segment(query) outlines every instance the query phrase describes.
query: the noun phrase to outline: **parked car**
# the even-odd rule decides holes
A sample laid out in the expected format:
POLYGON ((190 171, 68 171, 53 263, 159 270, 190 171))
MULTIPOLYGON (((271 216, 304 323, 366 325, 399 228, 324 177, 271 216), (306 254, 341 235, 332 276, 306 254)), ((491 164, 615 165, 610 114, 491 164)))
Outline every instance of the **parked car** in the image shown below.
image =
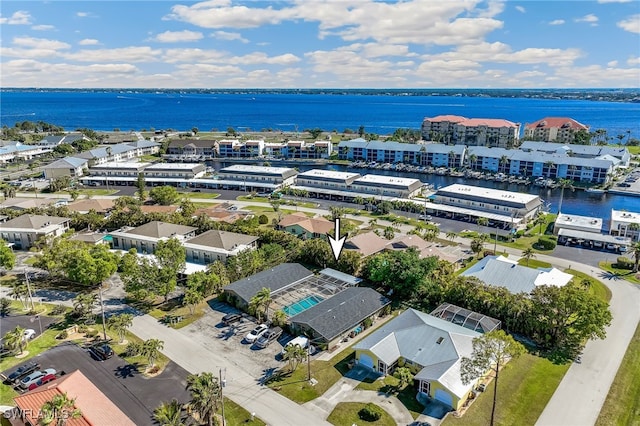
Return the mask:
POLYGON ((617 248, 615 244, 609 243, 606 245, 606 249, 609 250, 616 250, 616 248, 617 248))
POLYGON ((255 344, 257 348, 265 348, 270 345, 273 341, 277 340, 282 334, 283 332, 282 328, 278 327, 274 327, 267 330, 262 336, 258 338, 255 344))
POLYGON ((602 248, 604 246, 603 242, 599 241, 594 241, 593 244, 594 248, 602 248))
POLYGON ((23 334, 23 340, 28 341, 26 340, 30 340, 36 337, 36 331, 32 329, 26 329, 23 334))
POLYGON ((103 361, 112 357, 114 353, 113 349, 107 344, 98 344, 100 345, 93 346, 89 348, 89 352, 93 358, 99 361, 103 361))
POLYGON ((34 383, 30 384, 28 388, 29 391, 34 389, 45 384, 57 379, 57 376, 54 374, 47 374, 34 383))
POLYGON ((222 321, 225 325, 229 325, 233 323, 238 322, 242 318, 241 314, 235 313, 230 313, 223 316, 222 321))
POLYGON ((429 221, 433 219, 431 215, 429 215, 421 214, 420 216, 419 214, 419 219, 429 221))
POLYGON ((22 365, 15 370, 7 376, 6 382, 12 382, 16 381, 29 374, 39 369, 41 364, 34 362, 30 362, 22 365))
POLYGON ((309 339, 307 337, 303 336, 298 336, 289 342, 284 346, 282 351, 281 353, 283 356, 286 351, 286 348, 290 346, 297 345, 304 349, 306 349, 309 343, 309 339))
POLYGON ((253 343, 265 333, 269 328, 267 324, 260 324, 245 336, 245 341, 249 343, 253 343))
POLYGON ((50 368, 49 369, 38 371, 33 372, 28 375, 20 380, 20 384, 19 386, 23 389, 27 389, 31 384, 35 383, 42 378, 47 375, 55 375, 57 370, 50 368))
POLYGON ((628 249, 626 245, 621 245, 618 247, 618 251, 621 253, 625 253, 629 250, 628 249))

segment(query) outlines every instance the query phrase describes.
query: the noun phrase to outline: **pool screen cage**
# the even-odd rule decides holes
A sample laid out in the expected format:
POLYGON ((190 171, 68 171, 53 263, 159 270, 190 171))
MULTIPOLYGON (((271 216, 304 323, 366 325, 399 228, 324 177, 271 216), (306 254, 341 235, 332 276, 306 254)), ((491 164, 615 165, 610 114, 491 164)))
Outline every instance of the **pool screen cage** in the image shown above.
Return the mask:
POLYGON ((307 278, 303 281, 272 295, 272 302, 268 309, 271 315, 278 310, 282 310, 312 296, 325 300, 353 285, 337 278, 322 274, 307 278))
POLYGON ((501 321, 485 315, 448 303, 443 303, 430 313, 431 315, 472 330, 482 333, 486 333, 493 330, 501 328, 501 321))

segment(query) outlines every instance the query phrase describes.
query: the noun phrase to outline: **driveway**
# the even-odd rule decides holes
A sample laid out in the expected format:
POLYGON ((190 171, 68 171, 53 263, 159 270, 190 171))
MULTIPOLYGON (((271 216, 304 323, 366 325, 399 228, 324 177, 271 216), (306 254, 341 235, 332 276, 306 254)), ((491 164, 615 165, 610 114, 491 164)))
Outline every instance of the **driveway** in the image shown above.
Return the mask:
POLYGON ((206 344, 184 329, 176 330, 165 326, 149 315, 135 317, 130 331, 144 340, 151 338, 158 338, 164 341, 163 353, 190 373, 211 372, 221 374, 226 381, 224 395, 261 419, 269 425, 280 426, 321 426, 330 425, 325 421, 319 418, 315 413, 303 406, 297 404, 265 386, 259 386, 260 378, 246 371, 241 359, 236 357, 235 352, 225 353, 214 343, 206 344))
POLYGON ((185 389, 188 372, 171 361, 165 370, 158 376, 151 378, 144 377, 122 359, 116 356, 104 361, 96 361, 82 348, 72 343, 65 343, 49 350, 31 359, 40 363, 42 368, 54 368, 59 372, 70 373, 78 369, 137 425, 153 425, 153 410, 163 402, 174 398, 181 402, 188 402, 190 393, 185 389))

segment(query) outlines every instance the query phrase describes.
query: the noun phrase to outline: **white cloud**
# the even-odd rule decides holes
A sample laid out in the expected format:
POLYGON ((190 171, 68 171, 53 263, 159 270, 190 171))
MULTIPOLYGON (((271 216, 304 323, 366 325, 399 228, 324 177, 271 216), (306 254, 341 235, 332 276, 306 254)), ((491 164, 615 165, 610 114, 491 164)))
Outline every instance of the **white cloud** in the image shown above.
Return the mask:
POLYGON ((608 67, 616 67, 618 65, 618 61, 616 60, 611 60, 613 61, 609 61, 607 64, 608 67))
POLYGON ((596 15, 592 14, 588 14, 584 16, 579 18, 575 18, 574 21, 576 22, 580 22, 589 23, 593 26, 598 24, 596 23, 600 20, 599 19, 596 15))
POLYGON ((130 47, 107 49, 81 50, 71 53, 67 53, 61 56, 67 59, 79 62, 92 62, 97 63, 120 62, 154 62, 159 60, 162 50, 158 49, 152 49, 147 46, 132 46, 130 47))
POLYGON ((197 32, 188 30, 184 30, 182 31, 166 31, 162 33, 157 34, 152 40, 159 42, 165 43, 186 42, 190 42, 197 41, 203 38, 203 34, 201 32, 197 32))
POLYGON ((0 17, 0 24, 17 25, 31 25, 31 16, 29 12, 21 10, 15 12, 8 18, 4 17, 0 17))
POLYGON ((22 37, 14 37, 12 41, 14 45, 30 48, 45 49, 58 50, 63 49, 67 49, 72 46, 62 41, 24 36, 22 37))
POLYGON ((522 6, 517 6, 514 8, 518 11, 522 13, 526 13, 526 9, 522 6))
POLYGON ((230 63, 245 65, 265 64, 278 65, 287 65, 299 62, 301 58, 289 53, 276 56, 269 56, 262 52, 254 52, 247 55, 229 58, 230 63))
POLYGON ((185 48, 181 49, 166 49, 162 58, 163 61, 169 63, 177 63, 181 62, 192 63, 202 63, 219 62, 224 60, 228 57, 226 52, 215 50, 205 50, 194 48, 185 48))
POLYGON ((213 33, 212 32, 211 37, 221 40, 234 41, 239 41, 243 43, 247 43, 250 41, 247 39, 242 37, 241 33, 231 32, 221 31, 217 31, 213 33))
POLYGON ((590 65, 582 67, 565 67, 555 70, 555 75, 562 82, 563 86, 570 87, 637 87, 638 77, 638 72, 637 68, 623 68, 609 67, 605 68, 598 65, 590 65))
POLYGON ((629 32, 640 34, 640 14, 636 14, 628 17, 627 19, 617 22, 617 26, 629 32))
POLYGON ((633 1, 631 0, 597 0, 597 2, 602 4, 609 3, 627 3, 633 1))
POLYGON ((98 40, 96 39, 91 39, 87 38, 79 41, 78 44, 83 46, 94 45, 98 45, 100 44, 98 40))
POLYGON ((561 25, 565 24, 565 20, 561 19, 558 19, 551 21, 547 24, 550 25, 561 25))
POLYGON ((55 26, 51 25, 35 25, 31 27, 32 30, 37 31, 44 31, 55 30, 55 26))
POLYGON ((90 15, 90 13, 86 12, 77 12, 76 15, 78 17, 89 17, 90 15))
POLYGON ((640 65, 640 56, 636 57, 629 58, 627 61, 627 64, 632 66, 635 65, 640 65))

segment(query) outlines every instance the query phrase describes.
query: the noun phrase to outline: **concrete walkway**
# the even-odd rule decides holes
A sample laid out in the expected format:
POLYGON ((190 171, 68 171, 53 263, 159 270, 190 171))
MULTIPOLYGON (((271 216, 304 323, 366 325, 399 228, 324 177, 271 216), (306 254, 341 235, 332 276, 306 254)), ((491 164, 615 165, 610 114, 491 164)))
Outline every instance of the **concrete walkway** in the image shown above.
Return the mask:
POLYGON ((224 395, 261 419, 268 425, 279 426, 297 426, 301 425, 318 426, 330 425, 315 412, 304 406, 299 405, 265 386, 259 386, 256 379, 245 372, 242 368, 228 361, 220 354, 210 350, 179 331, 162 325, 154 318, 148 315, 143 315, 135 318, 130 331, 142 339, 157 338, 164 341, 163 354, 191 373, 212 372, 216 374, 221 370, 225 371, 226 383, 224 390, 224 395))

